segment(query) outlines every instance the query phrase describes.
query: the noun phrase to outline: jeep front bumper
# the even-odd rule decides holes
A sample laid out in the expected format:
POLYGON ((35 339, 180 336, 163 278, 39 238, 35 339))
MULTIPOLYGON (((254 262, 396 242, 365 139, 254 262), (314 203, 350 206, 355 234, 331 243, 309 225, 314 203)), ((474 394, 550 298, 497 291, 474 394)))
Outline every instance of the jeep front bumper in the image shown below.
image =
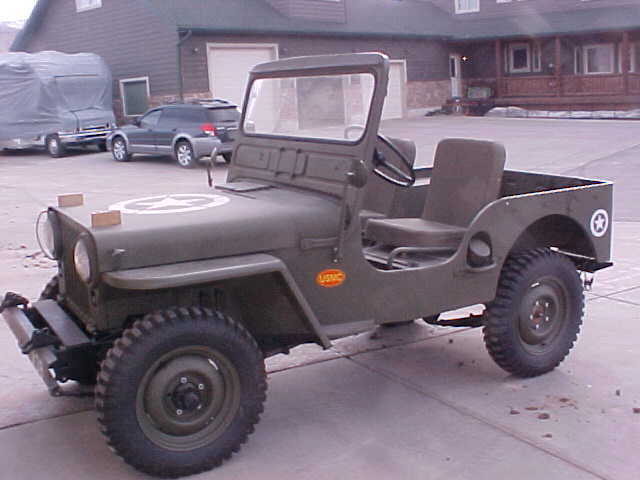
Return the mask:
POLYGON ((70 364, 70 358, 83 358, 82 352, 92 348, 91 341, 62 308, 53 300, 43 300, 34 303, 30 307, 14 306, 5 308, 2 315, 17 341, 19 348, 23 354, 27 355, 38 374, 44 382, 52 396, 65 395, 59 383, 69 380, 68 375, 80 366, 70 364), (34 325, 30 317, 37 316, 39 320, 39 326, 34 325))

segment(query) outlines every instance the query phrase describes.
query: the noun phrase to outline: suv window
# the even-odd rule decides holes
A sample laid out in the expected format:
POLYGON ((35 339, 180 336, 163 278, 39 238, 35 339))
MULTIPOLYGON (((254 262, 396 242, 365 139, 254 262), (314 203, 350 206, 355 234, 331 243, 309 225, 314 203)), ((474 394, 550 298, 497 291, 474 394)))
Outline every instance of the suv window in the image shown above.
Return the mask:
POLYGON ((228 122, 232 121, 234 122, 238 122, 240 118, 240 114, 236 108, 224 108, 222 109, 208 109, 208 115, 209 121, 214 123, 221 122, 228 122))
POLYGON ((140 121, 140 127, 150 129, 155 128, 162 113, 162 110, 155 110, 145 115, 140 121))
POLYGON ((173 128, 193 124, 201 124, 205 122, 205 117, 204 113, 201 109, 181 108, 166 108, 158 125, 162 128, 173 128))

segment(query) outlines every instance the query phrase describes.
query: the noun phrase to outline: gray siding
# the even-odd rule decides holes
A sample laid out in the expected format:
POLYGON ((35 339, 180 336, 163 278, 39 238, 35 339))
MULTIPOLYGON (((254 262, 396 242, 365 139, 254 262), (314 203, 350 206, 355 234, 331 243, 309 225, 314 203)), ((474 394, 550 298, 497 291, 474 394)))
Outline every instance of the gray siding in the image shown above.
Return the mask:
MULTIPOLYGON (((497 3, 496 0, 480 0, 480 11, 475 13, 457 14, 456 18, 462 20, 470 20, 476 18, 483 18, 529 14, 537 12, 553 12, 577 10, 595 8, 612 7, 626 5, 637 5, 638 0, 599 0, 595 1, 569 0, 515 0, 505 3, 497 3)), ((455 13, 454 0, 421 0, 424 1, 430 1, 450 13, 455 13)))
POLYGON ((321 21, 342 23, 346 23, 346 17, 344 0, 335 1, 317 0, 267 0, 272 6, 285 15, 294 18, 298 18, 317 21, 321 21))
POLYGON ((152 95, 175 94, 177 89, 176 47, 177 35, 175 28, 149 8, 145 2, 126 0, 105 0, 101 8, 77 13, 74 0, 58 0, 50 3, 43 22, 28 42, 26 50, 32 52, 47 50, 55 50, 67 53, 92 52, 102 56, 110 67, 114 78, 114 95, 119 96, 118 79, 149 76, 152 95))
POLYGON ((262 36, 231 36, 197 35, 188 40, 184 47, 186 53, 183 58, 183 66, 185 93, 209 91, 207 56, 207 43, 261 43, 278 44, 280 58, 307 55, 377 51, 384 52, 393 59, 407 59, 407 81, 448 80, 448 47, 446 42, 418 40, 392 39, 359 39, 332 37, 262 36))

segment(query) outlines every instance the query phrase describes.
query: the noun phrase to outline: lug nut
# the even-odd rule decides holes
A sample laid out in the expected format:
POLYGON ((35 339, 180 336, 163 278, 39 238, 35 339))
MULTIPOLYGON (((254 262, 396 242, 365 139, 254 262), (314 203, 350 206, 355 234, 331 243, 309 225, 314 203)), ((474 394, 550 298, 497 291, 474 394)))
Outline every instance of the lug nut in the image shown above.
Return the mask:
POLYGON ((204 384, 199 384, 198 387, 199 390, 204 390, 205 387, 204 384))
POLYGON ((179 416, 183 414, 183 410, 179 409, 177 411, 176 409, 176 414, 179 416))
POLYGON ((186 377, 182 377, 180 380, 180 381, 182 384, 186 384, 188 380, 186 377))

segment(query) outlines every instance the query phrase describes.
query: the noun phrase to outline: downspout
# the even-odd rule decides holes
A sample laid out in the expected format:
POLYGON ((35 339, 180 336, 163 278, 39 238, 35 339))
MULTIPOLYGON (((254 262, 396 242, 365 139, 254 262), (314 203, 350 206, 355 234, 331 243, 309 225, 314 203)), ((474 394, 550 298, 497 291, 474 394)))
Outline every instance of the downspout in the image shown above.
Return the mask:
MULTIPOLYGON (((181 47, 193 34, 192 30, 188 30, 185 36, 179 39, 178 43, 176 44, 177 52, 177 68, 178 82, 179 98, 181 103, 185 102, 184 101, 184 91, 182 69, 182 52, 181 47)), ((177 33, 180 35, 180 32, 177 33)))

